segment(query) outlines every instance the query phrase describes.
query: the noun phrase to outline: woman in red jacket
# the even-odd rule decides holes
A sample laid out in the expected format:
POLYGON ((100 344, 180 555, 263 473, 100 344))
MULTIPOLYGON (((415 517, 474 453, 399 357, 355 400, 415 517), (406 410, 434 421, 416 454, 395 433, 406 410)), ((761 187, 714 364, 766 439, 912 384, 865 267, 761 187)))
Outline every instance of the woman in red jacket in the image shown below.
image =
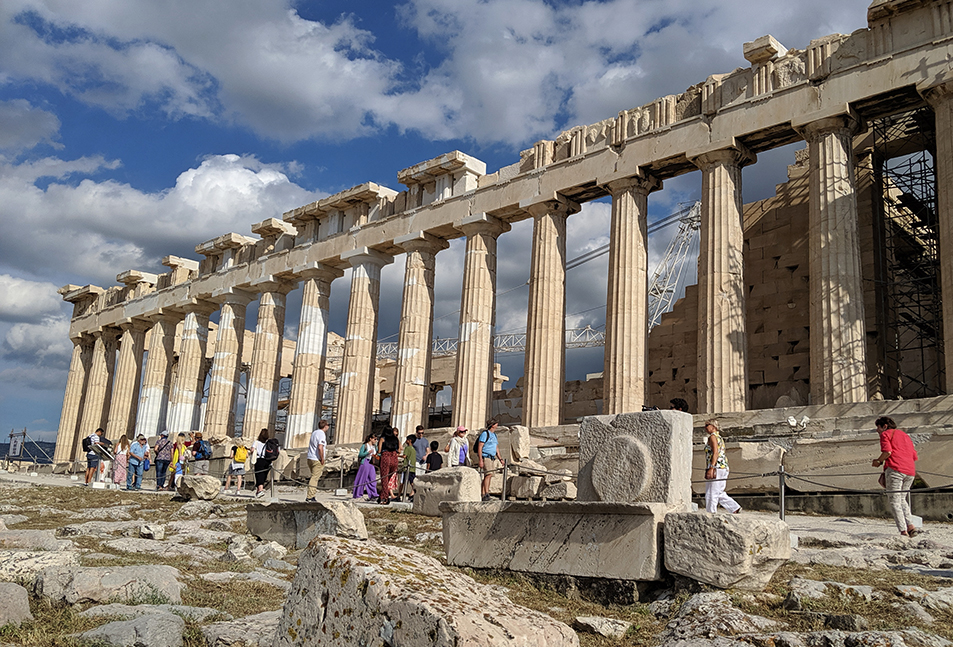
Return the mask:
POLYGON ((872 461, 873 468, 884 465, 885 485, 895 521, 901 535, 913 537, 918 533, 912 522, 912 516, 907 496, 915 477, 915 462, 918 456, 911 439, 905 432, 896 428, 896 424, 890 417, 880 417, 875 423, 880 436, 881 455, 872 461))

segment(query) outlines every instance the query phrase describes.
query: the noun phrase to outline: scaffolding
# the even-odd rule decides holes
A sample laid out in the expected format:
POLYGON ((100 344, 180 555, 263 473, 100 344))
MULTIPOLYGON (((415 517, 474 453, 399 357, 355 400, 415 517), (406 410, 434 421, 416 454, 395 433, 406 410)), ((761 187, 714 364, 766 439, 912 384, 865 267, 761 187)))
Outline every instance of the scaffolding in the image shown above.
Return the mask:
POLYGON ((878 303, 883 331, 882 347, 886 396, 890 398, 923 398, 943 394, 943 357, 942 316, 939 283, 939 258, 936 208, 935 129, 933 111, 926 106, 918 109, 873 121, 874 148, 873 152, 875 192, 875 235, 879 237, 877 248, 879 254, 878 303))

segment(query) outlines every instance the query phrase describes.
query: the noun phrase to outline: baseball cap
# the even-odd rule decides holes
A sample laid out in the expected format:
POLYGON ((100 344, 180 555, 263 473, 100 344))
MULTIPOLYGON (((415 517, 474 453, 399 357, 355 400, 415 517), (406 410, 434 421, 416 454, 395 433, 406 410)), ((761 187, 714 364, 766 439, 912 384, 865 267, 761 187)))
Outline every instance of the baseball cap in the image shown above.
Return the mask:
POLYGON ((160 436, 168 436, 169 434, 168 430, 164 430, 160 432, 160 436))
POLYGON ((467 428, 463 426, 459 426, 456 428, 456 432, 462 432, 460 431, 467 432, 467 428))

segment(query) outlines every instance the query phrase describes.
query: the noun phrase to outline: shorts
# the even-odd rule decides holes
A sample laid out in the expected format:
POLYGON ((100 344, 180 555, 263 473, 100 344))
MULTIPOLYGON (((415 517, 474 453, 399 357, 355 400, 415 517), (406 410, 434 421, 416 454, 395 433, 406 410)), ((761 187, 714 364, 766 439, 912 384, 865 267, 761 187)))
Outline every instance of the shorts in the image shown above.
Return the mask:
POLYGON ((231 475, 244 475, 246 472, 244 463, 237 463, 233 462, 229 464, 227 473, 231 475))
POLYGON ((483 456, 483 466, 482 470, 485 474, 491 472, 500 468, 500 463, 495 456, 491 457, 487 456, 483 456))
POLYGON ((100 463, 100 459, 99 455, 91 452, 87 454, 87 469, 93 469, 98 467, 100 463))
POLYGON ((415 480, 416 474, 415 472, 408 472, 402 475, 401 481, 406 483, 413 484, 415 480))

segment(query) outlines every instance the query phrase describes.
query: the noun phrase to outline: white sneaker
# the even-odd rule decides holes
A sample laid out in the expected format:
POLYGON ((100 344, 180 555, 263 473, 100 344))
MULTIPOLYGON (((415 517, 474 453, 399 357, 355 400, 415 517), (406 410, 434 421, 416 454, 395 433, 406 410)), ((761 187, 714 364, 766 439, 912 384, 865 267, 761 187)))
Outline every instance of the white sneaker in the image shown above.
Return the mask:
POLYGON ((256 498, 260 498, 264 496, 264 491, 262 490, 257 492, 256 492, 255 496, 256 498))

